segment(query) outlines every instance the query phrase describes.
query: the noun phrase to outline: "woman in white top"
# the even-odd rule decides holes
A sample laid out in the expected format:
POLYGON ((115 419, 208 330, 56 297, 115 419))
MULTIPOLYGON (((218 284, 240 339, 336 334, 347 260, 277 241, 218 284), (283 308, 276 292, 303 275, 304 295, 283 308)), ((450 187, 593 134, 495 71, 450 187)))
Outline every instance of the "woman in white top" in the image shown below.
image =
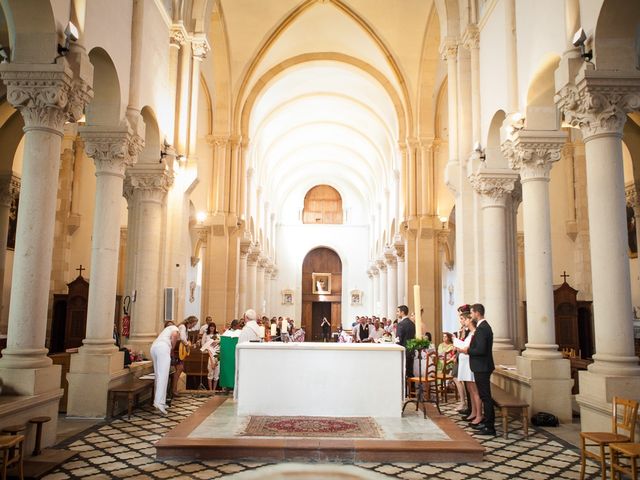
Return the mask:
POLYGON ((468 350, 468 348, 473 338, 476 328, 476 321, 470 318, 470 314, 464 313, 463 315, 465 319, 467 328, 471 331, 464 341, 464 346, 459 349, 458 364, 458 380, 464 381, 470 395, 471 401, 471 414, 465 419, 469 420, 472 425, 476 425, 482 422, 483 418, 482 411, 482 405, 475 381, 474 375, 470 368, 468 350))
POLYGON ((175 373, 173 378, 172 391, 174 396, 178 395, 177 388, 179 379, 184 369, 184 362, 179 357, 179 345, 181 344, 187 347, 191 347, 192 345, 188 338, 188 331, 194 327, 197 324, 198 320, 196 316, 189 316, 177 327, 179 331, 179 341, 174 348, 172 362, 175 367, 175 373))
POLYGON ((155 375, 155 393, 153 406, 165 414, 167 414, 166 405, 166 401, 167 387, 171 363, 171 353, 178 341, 179 337, 179 330, 175 325, 170 324, 161 332, 151 346, 150 351, 153 363, 155 375))

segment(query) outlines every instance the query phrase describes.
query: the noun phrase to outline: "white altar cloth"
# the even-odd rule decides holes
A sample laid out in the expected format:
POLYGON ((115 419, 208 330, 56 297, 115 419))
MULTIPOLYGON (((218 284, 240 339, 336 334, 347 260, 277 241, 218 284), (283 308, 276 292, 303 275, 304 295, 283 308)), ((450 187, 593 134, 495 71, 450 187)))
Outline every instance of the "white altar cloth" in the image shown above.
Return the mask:
POLYGON ((405 348, 392 344, 289 343, 272 342, 268 343, 239 343, 236 350, 236 382, 235 395, 238 407, 238 415, 299 416, 357 416, 400 417, 402 413, 405 348))

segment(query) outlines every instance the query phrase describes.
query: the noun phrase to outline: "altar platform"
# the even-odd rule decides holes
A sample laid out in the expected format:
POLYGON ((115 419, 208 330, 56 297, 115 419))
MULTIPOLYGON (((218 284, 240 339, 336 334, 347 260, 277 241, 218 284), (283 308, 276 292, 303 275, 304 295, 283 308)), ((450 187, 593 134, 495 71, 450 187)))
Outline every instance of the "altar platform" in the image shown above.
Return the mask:
POLYGON ((170 431, 155 444, 157 459, 182 458, 209 460, 218 459, 263 459, 273 461, 333 461, 438 462, 451 462, 462 463, 482 461, 484 452, 482 445, 447 418, 428 405, 428 419, 423 418, 422 413, 409 408, 404 417, 373 417, 379 435, 370 437, 344 438, 337 436, 296 436, 292 433, 278 436, 247 436, 247 428, 252 416, 238 415, 236 400, 223 396, 216 396, 207 401, 187 419, 170 431))

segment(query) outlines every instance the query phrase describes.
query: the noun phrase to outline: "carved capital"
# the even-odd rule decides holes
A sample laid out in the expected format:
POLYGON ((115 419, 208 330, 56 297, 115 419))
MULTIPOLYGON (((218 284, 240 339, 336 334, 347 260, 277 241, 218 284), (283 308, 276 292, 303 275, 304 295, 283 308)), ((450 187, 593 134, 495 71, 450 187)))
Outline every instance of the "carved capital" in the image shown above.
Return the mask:
POLYGON ((375 276, 379 275, 379 271, 378 267, 377 267, 375 262, 373 263, 372 263, 369 270, 370 270, 371 274, 375 276))
POLYGON ((479 49, 479 36, 480 36, 478 27, 474 24, 469 24, 462 37, 462 42, 465 48, 470 49, 479 49))
POLYGON ((376 265, 380 273, 385 272, 386 272, 386 268, 387 268, 383 256, 376 261, 376 265))
POLYGON ((469 180, 475 191, 481 195, 484 206, 505 206, 507 198, 512 194, 515 188, 518 177, 516 173, 494 170, 496 171, 484 171, 469 175, 469 180))
POLYGON ((192 39, 191 45, 194 58, 201 60, 203 60, 211 49, 208 40, 203 34, 202 36, 198 36, 192 39))
POLYGON ((567 84, 555 95, 555 101, 559 109, 564 113, 565 121, 571 125, 581 129, 585 140, 593 136, 602 134, 622 136, 627 113, 640 109, 640 75, 632 73, 618 72, 601 72, 590 69, 583 69, 576 78, 575 84, 567 84))
POLYGON ((208 226, 198 226, 194 228, 194 230, 198 240, 202 245, 206 245, 208 240, 211 228, 208 226))
POLYGON ((186 31, 182 23, 178 23, 173 25, 172 24, 169 35, 170 40, 170 44, 179 48, 186 42, 186 31))
POLYGON ((532 180, 542 180, 549 181, 551 168, 554 162, 560 160, 562 153, 562 149, 566 140, 566 132, 541 132, 521 130, 514 134, 513 139, 505 141, 500 147, 504 155, 508 160, 510 168, 519 171, 522 183, 532 180))
POLYGON ((74 122, 81 117, 84 107, 90 100, 92 96, 92 88, 82 80, 74 80, 72 71, 63 64, 42 65, 38 70, 32 69, 35 65, 19 64, 3 64, 0 70, 0 77, 7 86, 7 101, 20 111, 25 123, 25 129, 39 128, 50 129, 62 135, 65 122, 74 122))
POLYGON ((4 175, 0 175, 0 205, 7 207, 11 207, 14 201, 18 198, 20 192, 21 178, 10 173, 4 175))
POLYGON ((386 262, 387 267, 392 268, 396 268, 397 266, 397 258, 395 254, 395 252, 393 248, 389 246, 385 249, 384 254, 385 264, 386 262))
POLYGON ((457 59, 458 44, 455 39, 447 38, 442 45, 440 51, 442 59, 448 61, 452 61, 457 59))
POLYGON ((132 133, 131 129, 125 127, 121 128, 107 129, 103 127, 88 126, 80 128, 80 134, 84 142, 84 147, 86 154, 94 160, 96 167, 96 175, 107 174, 118 175, 124 177, 125 169, 135 164, 138 154, 141 152, 144 145, 144 138, 132 133))
POLYGON ((132 167, 127 169, 123 189, 123 194, 129 201, 134 198, 138 198, 145 201, 150 201, 161 202, 172 185, 174 179, 173 174, 168 170, 164 170, 132 167))
POLYGON ((260 257, 261 249, 257 246, 255 246, 249 250, 247 260, 248 265, 252 266, 256 265, 260 257))

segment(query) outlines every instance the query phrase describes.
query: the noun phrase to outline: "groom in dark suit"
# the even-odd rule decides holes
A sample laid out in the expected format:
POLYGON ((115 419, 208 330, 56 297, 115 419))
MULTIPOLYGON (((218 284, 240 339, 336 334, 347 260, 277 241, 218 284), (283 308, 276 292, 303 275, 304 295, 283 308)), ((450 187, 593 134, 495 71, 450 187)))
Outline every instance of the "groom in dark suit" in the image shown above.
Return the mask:
POLYGON ((492 354, 493 338, 493 333, 490 326, 484 317, 485 310, 483 304, 475 304, 471 306, 471 318, 477 322, 476 329, 474 336, 468 348, 468 352, 470 360, 470 369, 474 374, 475 380, 480 398, 483 404, 484 416, 484 420, 479 426, 477 434, 496 436, 495 425, 495 417, 493 400, 491 394, 490 377, 495 368, 492 354))
MULTIPOLYGON (((398 319, 400 319, 397 326, 397 331, 398 343, 405 348, 408 340, 415 338, 416 327, 415 325, 408 316, 408 307, 405 305, 401 305, 397 307, 396 314, 398 319)), ((406 377, 413 377, 413 358, 414 352, 406 351, 406 377)))

